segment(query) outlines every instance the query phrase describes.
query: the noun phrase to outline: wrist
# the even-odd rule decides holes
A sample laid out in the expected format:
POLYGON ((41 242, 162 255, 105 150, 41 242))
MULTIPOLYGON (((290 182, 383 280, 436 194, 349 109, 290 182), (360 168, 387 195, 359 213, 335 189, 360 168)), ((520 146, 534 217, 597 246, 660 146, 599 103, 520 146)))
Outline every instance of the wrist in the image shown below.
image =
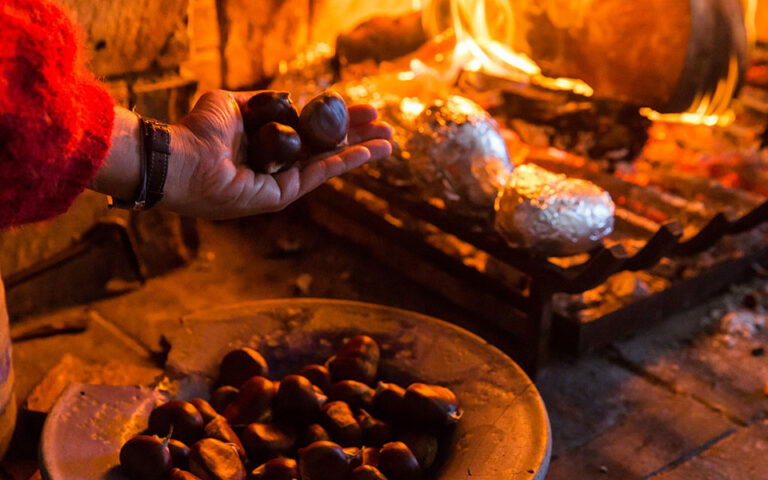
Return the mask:
POLYGON ((118 198, 132 198, 135 194, 139 185, 142 156, 139 137, 140 133, 138 116, 134 113, 121 107, 115 107, 115 117, 112 131, 110 148, 101 166, 90 183, 90 189, 118 198))

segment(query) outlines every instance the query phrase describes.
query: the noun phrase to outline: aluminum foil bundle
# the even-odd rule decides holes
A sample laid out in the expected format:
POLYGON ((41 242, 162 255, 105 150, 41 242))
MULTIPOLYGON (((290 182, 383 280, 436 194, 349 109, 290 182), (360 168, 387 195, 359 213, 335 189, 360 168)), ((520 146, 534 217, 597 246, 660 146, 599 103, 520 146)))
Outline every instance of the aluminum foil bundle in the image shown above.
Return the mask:
POLYGON ((402 148, 402 156, 408 160, 409 169, 424 193, 442 199, 453 209, 465 212, 492 212, 494 201, 513 169, 504 140, 499 132, 495 120, 481 107, 467 98, 451 94, 444 100, 438 100, 429 105, 414 119, 410 138, 402 148))
POLYGON ((615 206, 608 192, 590 182, 556 174, 531 164, 519 166, 509 177, 508 181, 496 203, 496 228, 511 242, 534 250, 545 256, 564 256, 586 252, 596 246, 601 239, 613 231, 615 206))

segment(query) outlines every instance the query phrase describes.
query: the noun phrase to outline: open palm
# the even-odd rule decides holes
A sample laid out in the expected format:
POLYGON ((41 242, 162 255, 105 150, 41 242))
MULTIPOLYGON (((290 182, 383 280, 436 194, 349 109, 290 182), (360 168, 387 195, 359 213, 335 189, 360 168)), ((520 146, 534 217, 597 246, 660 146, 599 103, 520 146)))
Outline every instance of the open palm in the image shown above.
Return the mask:
POLYGON ((383 122, 378 122, 376 109, 368 105, 349 106, 350 127, 348 137, 350 145, 338 151, 312 157, 300 167, 296 166, 273 175, 254 172, 245 165, 244 129, 240 109, 255 92, 238 92, 214 91, 204 95, 178 126, 182 138, 181 147, 185 152, 183 164, 169 170, 162 206, 182 214, 215 219, 226 219, 280 210, 329 179, 353 169, 370 160, 385 157, 391 153, 391 128, 383 122))

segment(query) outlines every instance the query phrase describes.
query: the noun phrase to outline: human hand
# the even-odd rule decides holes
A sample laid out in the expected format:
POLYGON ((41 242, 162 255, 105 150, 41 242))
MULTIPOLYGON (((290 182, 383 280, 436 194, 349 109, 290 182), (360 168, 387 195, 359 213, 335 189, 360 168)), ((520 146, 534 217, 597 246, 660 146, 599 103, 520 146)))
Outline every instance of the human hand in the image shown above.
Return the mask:
POLYGON ((391 153, 391 128, 383 122, 378 122, 376 109, 367 105, 354 105, 349 107, 350 127, 348 137, 350 146, 337 151, 311 157, 308 161, 273 175, 254 172, 245 165, 244 130, 240 109, 255 92, 237 92, 215 91, 204 95, 179 125, 172 127, 172 139, 180 140, 171 147, 177 154, 171 156, 164 197, 159 205, 182 214, 215 219, 226 219, 280 210, 329 179, 355 168, 370 160, 383 158, 391 153))
MULTIPOLYGON (((336 151, 312 157, 302 164, 273 175, 254 172, 245 165, 244 127, 240 110, 255 92, 237 92, 215 91, 204 95, 180 124, 171 126, 171 154, 161 207, 186 215, 215 219, 227 219, 280 210, 329 179, 359 166, 369 160, 383 158, 391 153, 391 128, 383 122, 378 122, 376 109, 367 105, 356 105, 349 107, 349 146, 336 151)), ((133 199, 139 183, 141 156, 137 115, 123 108, 116 106, 110 151, 90 185, 94 190, 123 199, 133 199)))

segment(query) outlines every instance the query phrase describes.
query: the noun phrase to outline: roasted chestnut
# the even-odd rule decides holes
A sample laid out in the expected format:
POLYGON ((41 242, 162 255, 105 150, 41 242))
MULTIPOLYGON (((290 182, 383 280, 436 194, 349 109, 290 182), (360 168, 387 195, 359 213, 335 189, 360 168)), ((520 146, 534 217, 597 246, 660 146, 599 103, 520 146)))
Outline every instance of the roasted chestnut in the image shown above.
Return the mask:
POLYGON ((274 399, 272 407, 275 418, 287 423, 303 423, 316 418, 320 411, 320 409, 327 399, 322 393, 317 391, 311 382, 305 377, 298 375, 289 375, 282 380, 274 399))
POLYGON ((326 91, 314 98, 303 108, 299 118, 299 132, 303 141, 314 151, 320 152, 334 149, 344 140, 347 134, 349 123, 347 107, 342 97, 334 91, 326 91))
POLYGON ((331 357, 327 362, 333 381, 336 382, 343 380, 355 380, 362 383, 371 384, 375 379, 380 358, 380 350, 377 343, 370 337, 362 335, 349 339, 335 356, 331 357))
POLYGON ((333 439, 341 445, 345 447, 360 445, 362 441, 362 432, 361 428, 348 405, 341 401, 334 401, 326 404, 322 410, 322 423, 333 439))
POLYGON ((373 466, 378 467, 379 463, 379 448, 371 447, 364 447, 362 450, 362 465, 369 465, 373 466))
POLYGON ((388 478, 403 480, 420 480, 422 473, 421 468, 416 458, 407 446, 402 442, 391 442, 384 445, 379 452, 379 470, 388 478))
POLYGON ((188 401, 200 412, 203 419, 204 424, 208 423, 216 417, 220 416, 210 403, 201 398, 194 398, 188 401))
POLYGON ((170 473, 169 480, 201 480, 200 478, 193 474, 187 471, 185 471, 179 468, 172 468, 170 473))
POLYGON ((248 151, 248 166, 255 171, 273 174, 288 168, 297 162, 302 156, 302 143, 299 135, 293 128, 274 122, 270 122, 260 128, 255 136, 255 144, 249 136, 248 151))
POLYGON ((304 367, 300 370, 299 375, 306 377, 313 384, 321 389, 324 393, 328 394, 332 385, 330 373, 325 366, 317 364, 311 364, 304 367))
POLYGON ((445 387, 420 383, 413 383, 407 388, 403 401, 406 412, 410 419, 415 422, 432 426, 439 427, 454 424, 459 420, 463 412, 458 408, 458 401, 454 393, 445 387))
POLYGON ((167 441, 155 436, 139 435, 127 441, 122 447, 119 454, 120 464, 129 474, 132 479, 139 480, 147 480, 164 479, 168 474, 172 466, 172 460, 167 441))
POLYGON ((353 380, 343 380, 334 384, 331 388, 329 396, 329 400, 338 400, 343 401, 348 404, 354 412, 362 408, 369 408, 373 405, 374 390, 364 383, 353 380))
POLYGON ((214 391, 211 396, 211 405, 217 412, 222 413, 225 409, 237 396, 239 392, 238 388, 231 386, 221 386, 214 391))
POLYGON ((204 429, 204 433, 207 438, 213 438, 226 443, 230 443, 234 445, 243 461, 247 459, 245 449, 239 437, 235 433, 227 421, 223 416, 218 416, 207 424, 204 429))
POLYGON ((171 437, 179 440, 188 445, 190 445, 202 437, 203 429, 203 420, 201 415, 195 406, 188 402, 177 400, 172 400, 155 408, 150 415, 148 423, 148 431, 153 434, 164 437, 170 434, 172 425, 173 429, 171 437))
POLYGON ((270 459, 287 455, 295 448, 297 440, 296 435, 293 431, 273 424, 253 423, 246 427, 242 434, 242 441, 249 459, 254 462, 264 462, 270 459))
POLYGON ((429 433, 412 431, 402 434, 398 439, 406 444, 417 459, 423 470, 427 470, 434 464, 438 451, 438 438, 429 433))
POLYGON ((327 431, 319 424, 310 424, 305 430, 301 438, 300 446, 305 446, 318 441, 330 441, 331 438, 327 431))
POLYGON ((374 394, 373 409, 377 416, 390 422, 404 422, 405 412, 404 398, 406 393, 405 389, 394 383, 389 383, 379 382, 374 394))
POLYGON ((362 432, 364 445, 373 446, 379 447, 392 440, 392 429, 387 423, 375 418, 368 413, 365 409, 361 409, 357 417, 358 424, 360 425, 362 432))
POLYGON ((210 438, 205 438, 194 444, 191 449, 189 462, 190 464, 190 471, 202 480, 244 480, 246 476, 244 467, 239 455, 234 445, 210 438))
POLYGON ((298 468, 297 463, 294 459, 282 457, 270 460, 253 470, 248 476, 248 480, 298 480, 298 468))
POLYGON ((220 365, 219 372, 219 385, 230 385, 238 388, 249 379, 255 376, 268 377, 269 371, 268 366, 263 356, 256 351, 248 347, 244 347, 232 351, 225 355, 220 365))
POLYGON ((361 465, 353 470, 350 476, 350 480, 388 480, 376 467, 369 465, 361 465))
POLYGON ((245 105, 242 113, 245 131, 256 131, 264 125, 270 122, 276 122, 297 129, 299 125, 299 116, 291 100, 289 92, 273 91, 262 91, 252 96, 245 105))
POLYGON ((357 447, 347 447, 343 449, 347 456, 347 460, 351 470, 363 464, 362 459, 362 449, 357 447))
POLYGON ((345 479, 349 473, 350 469, 348 462, 348 456, 340 446, 332 442, 321 441, 311 444, 305 448, 299 450, 298 455, 298 461, 300 476, 301 480, 334 480, 345 479))
POLYGON ((237 396, 223 411, 223 415, 232 425, 245 424, 261 420, 270 407, 276 395, 276 385, 266 378, 257 376, 249 379, 242 385, 237 396))
POLYGON ((174 439, 169 439, 168 443, 168 447, 171 455, 173 468, 174 467, 182 469, 188 469, 190 449, 186 444, 174 439))

